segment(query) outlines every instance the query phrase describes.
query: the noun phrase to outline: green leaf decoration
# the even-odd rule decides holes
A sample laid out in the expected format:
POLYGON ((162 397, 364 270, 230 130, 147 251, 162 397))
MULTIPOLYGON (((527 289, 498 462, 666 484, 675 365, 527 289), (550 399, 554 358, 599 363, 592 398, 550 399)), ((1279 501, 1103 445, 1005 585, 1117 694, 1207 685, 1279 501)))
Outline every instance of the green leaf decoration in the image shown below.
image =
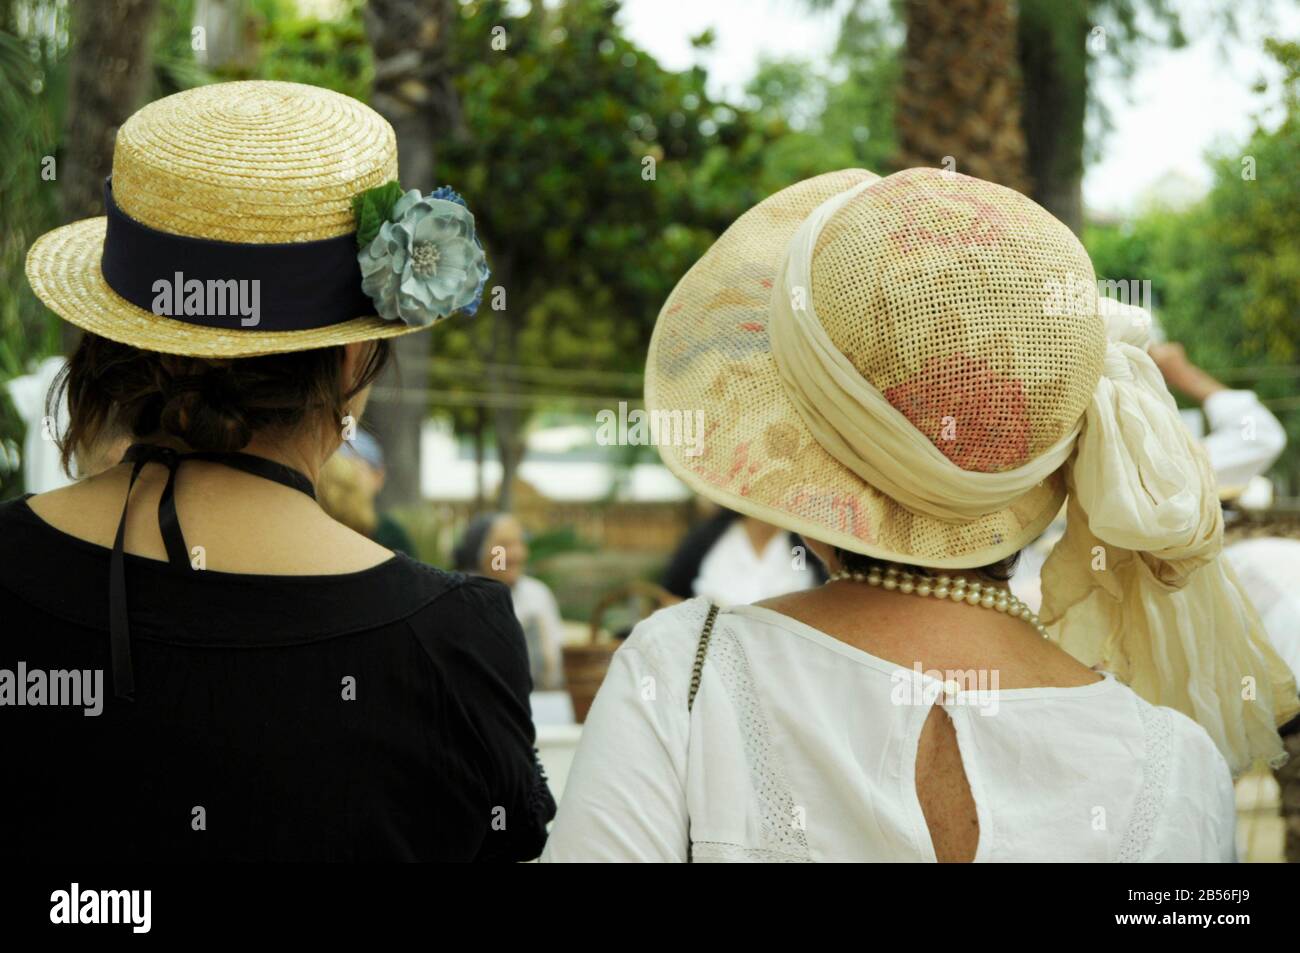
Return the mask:
POLYGON ((357 225, 357 237, 358 247, 363 248, 370 244, 378 234, 383 223, 389 221, 393 207, 403 193, 399 183, 395 180, 365 191, 352 198, 352 205, 357 225))

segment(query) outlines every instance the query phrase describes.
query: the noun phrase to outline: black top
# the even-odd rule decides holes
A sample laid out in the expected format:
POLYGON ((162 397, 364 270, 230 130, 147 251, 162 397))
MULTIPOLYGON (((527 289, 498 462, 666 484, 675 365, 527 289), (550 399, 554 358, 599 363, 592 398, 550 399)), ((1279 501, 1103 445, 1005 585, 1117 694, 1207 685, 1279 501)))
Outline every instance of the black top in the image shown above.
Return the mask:
POLYGON ((444 573, 400 555, 367 570, 342 575, 278 576, 196 570, 125 554, 135 700, 115 698, 109 667, 109 550, 59 531, 36 516, 23 499, 0 504, 0 745, 7 779, 0 786, 0 850, 12 860, 524 860, 539 855, 555 805, 536 760, 529 702, 531 683, 525 644, 505 586, 487 579, 444 573), (64 673, 87 670, 99 691, 82 698, 64 673))
POLYGON ((158 502, 159 528, 171 566, 184 570, 191 568, 189 549, 184 539, 175 502, 175 484, 181 463, 195 459, 219 463, 294 489, 315 499, 314 487, 310 479, 299 471, 266 458, 239 452, 205 451, 179 451, 171 447, 148 443, 137 443, 128 448, 121 462, 131 462, 132 469, 110 557, 109 574, 110 587, 109 608, 110 648, 114 694, 129 701, 134 695, 134 673, 131 663, 130 640, 130 617, 125 576, 125 536, 131 491, 145 466, 152 463, 164 466, 169 472, 158 502))

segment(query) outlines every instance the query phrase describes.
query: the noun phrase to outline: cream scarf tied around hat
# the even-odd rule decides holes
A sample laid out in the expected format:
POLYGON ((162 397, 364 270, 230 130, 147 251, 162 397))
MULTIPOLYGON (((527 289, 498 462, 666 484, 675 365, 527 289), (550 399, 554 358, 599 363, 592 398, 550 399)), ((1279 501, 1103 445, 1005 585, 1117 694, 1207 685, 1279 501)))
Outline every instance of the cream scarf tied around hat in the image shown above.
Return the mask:
POLYGON ((988 473, 961 470, 856 370, 832 342, 817 318, 811 298, 812 253, 822 227, 837 210, 877 180, 873 179, 836 195, 813 211, 792 237, 772 294, 768 326, 772 352, 785 390, 818 443, 841 464, 908 509, 938 519, 961 522, 1009 507, 1020 496, 1063 466, 1069 491, 1066 532, 1043 566, 1041 620, 1062 646, 1086 664, 1101 664, 1151 702, 1180 710, 1204 727, 1237 775, 1261 758, 1274 765, 1286 760, 1276 728, 1300 710, 1291 673, 1268 643, 1263 626, 1222 555, 1222 514, 1205 451, 1184 427, 1160 373, 1146 352, 1150 320, 1141 309, 1108 301, 1100 307, 1109 337, 1103 373, 1078 426, 1052 447, 1017 469, 988 473))

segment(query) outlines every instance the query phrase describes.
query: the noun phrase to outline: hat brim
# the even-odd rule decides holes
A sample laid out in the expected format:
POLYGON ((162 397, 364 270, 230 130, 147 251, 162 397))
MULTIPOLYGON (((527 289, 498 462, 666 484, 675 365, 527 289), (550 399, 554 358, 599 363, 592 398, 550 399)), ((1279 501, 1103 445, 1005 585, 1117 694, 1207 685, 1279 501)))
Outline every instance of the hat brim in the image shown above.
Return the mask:
POLYGON ((703 414, 704 427, 697 443, 663 436, 664 426, 658 426, 657 448, 666 466, 695 492, 723 506, 824 543, 880 559, 937 568, 976 568, 1010 556, 1042 533, 1060 509, 1067 491, 1060 470, 1005 508, 970 522, 948 522, 909 511, 835 460, 815 440, 782 385, 767 337, 768 304, 786 246, 801 222, 822 202, 876 175, 865 170, 843 170, 809 179, 774 194, 741 216, 679 282, 660 311, 647 356, 644 392, 648 414, 703 414))
POLYGON ((319 328, 296 331, 236 331, 191 324, 145 310, 120 297, 105 282, 100 267, 107 219, 99 216, 66 225, 42 235, 29 250, 26 261, 26 276, 39 299, 66 321, 96 335, 153 352, 202 357, 246 357, 305 350, 375 339, 395 337, 426 329, 388 321, 377 316, 361 317, 319 328))

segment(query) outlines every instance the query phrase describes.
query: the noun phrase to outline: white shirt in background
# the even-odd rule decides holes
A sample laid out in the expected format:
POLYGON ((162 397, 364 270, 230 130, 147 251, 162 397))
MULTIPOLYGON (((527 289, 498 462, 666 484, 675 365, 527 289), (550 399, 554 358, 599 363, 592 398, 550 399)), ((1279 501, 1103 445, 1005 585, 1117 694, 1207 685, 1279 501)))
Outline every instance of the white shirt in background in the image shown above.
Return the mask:
POLYGON ((736 519, 718 539, 701 562, 699 573, 693 584, 694 593, 720 605, 733 605, 760 601, 787 593, 811 588, 817 584, 816 575, 809 566, 816 557, 807 549, 801 554, 792 552, 791 535, 784 531, 777 531, 765 546, 761 554, 755 551, 742 519, 736 519))
POLYGON ((1244 488, 1253 477, 1263 474, 1278 458, 1286 446, 1286 433, 1277 419, 1249 390, 1220 390, 1207 397, 1202 406, 1210 432, 1201 438, 1220 490, 1244 488))
MULTIPOLYGON (((918 740, 940 681, 887 662, 773 610, 748 605, 723 610, 717 618, 693 711, 687 714, 688 682, 708 603, 697 598, 661 611, 640 624, 617 653, 587 719, 543 861, 684 861, 690 836, 695 861, 935 861, 935 853, 913 781, 918 740)), ((975 861, 1231 861, 1235 859, 1233 788, 1228 766, 1204 730, 1179 712, 1150 705, 1109 675, 1103 681, 1079 687, 957 692, 946 707, 952 718, 981 828, 975 861)))
POLYGON ((24 485, 27 492, 43 493, 68 485, 73 481, 63 472, 59 450, 52 438, 53 433, 62 432, 68 423, 66 394, 57 411, 58 419, 47 428, 44 423, 47 395, 57 375, 65 363, 64 357, 45 358, 32 373, 14 378, 7 385, 13 403, 26 428, 23 450, 24 485))
POLYGON ((1239 541, 1225 548, 1225 554, 1259 614, 1274 648, 1291 669, 1300 684, 1300 541, 1278 538, 1258 538, 1239 541))
POLYGON ((511 590, 515 612, 523 630, 528 651, 530 666, 535 690, 552 690, 563 686, 562 651, 564 636, 563 624, 555 596, 546 584, 532 577, 521 576, 511 590))

